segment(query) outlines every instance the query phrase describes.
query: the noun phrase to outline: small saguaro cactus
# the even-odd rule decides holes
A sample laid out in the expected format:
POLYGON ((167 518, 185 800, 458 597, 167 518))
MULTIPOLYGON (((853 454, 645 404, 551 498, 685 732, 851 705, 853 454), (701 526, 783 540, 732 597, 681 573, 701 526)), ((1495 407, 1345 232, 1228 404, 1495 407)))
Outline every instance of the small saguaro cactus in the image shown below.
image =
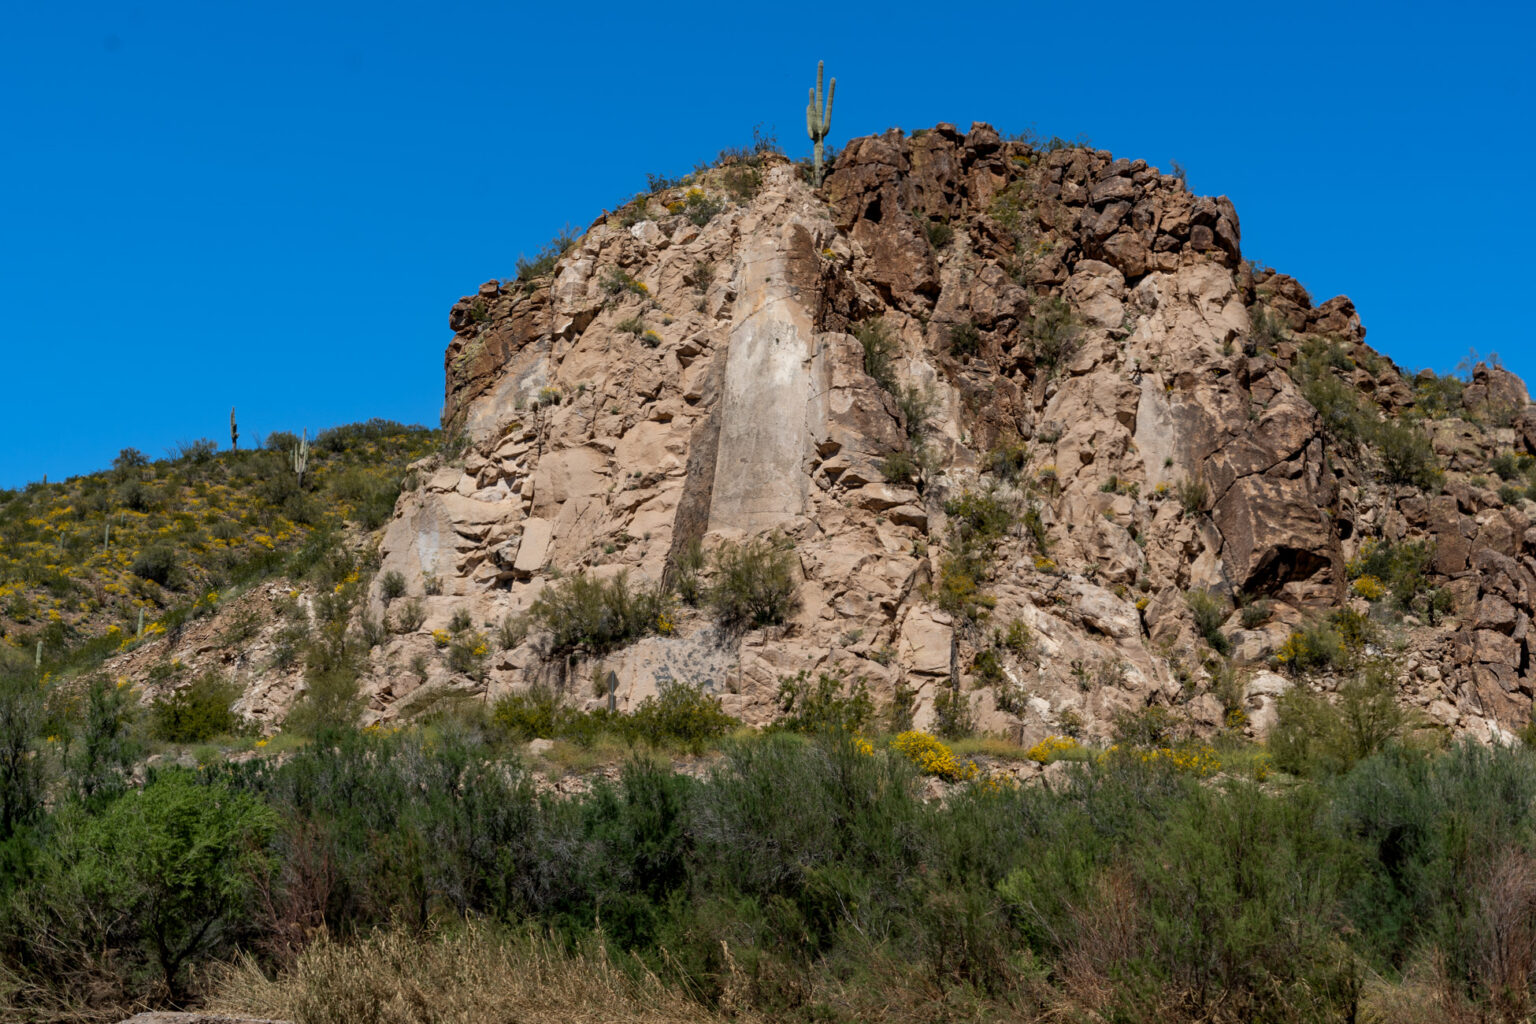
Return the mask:
POLYGON ((822 105, 822 90, 824 70, 824 62, 818 62, 817 84, 813 90, 809 90, 809 100, 806 113, 808 134, 813 142, 814 162, 813 176, 815 186, 821 185, 824 174, 823 162, 824 150, 824 141, 829 131, 836 80, 833 78, 826 92, 825 105, 822 105))
POLYGON ((301 432, 301 441, 292 449, 292 462, 298 484, 302 489, 303 480, 307 467, 309 448, 307 441, 307 429, 301 432))
POLYGON ((231 450, 238 450, 238 431, 236 417, 235 407, 232 407, 230 414, 230 428, 231 450))

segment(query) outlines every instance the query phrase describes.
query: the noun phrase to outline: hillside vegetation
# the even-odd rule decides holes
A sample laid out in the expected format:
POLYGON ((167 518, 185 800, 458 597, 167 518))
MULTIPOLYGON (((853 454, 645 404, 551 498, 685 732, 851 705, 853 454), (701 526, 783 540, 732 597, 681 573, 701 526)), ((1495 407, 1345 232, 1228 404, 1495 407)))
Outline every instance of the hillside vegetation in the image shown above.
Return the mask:
POLYGON ((295 471, 294 454, 301 439, 285 432, 272 433, 260 449, 219 452, 209 440, 183 445, 169 458, 153 461, 132 448, 120 453, 110 470, 0 493, 0 635, 9 646, 35 653, 40 641, 45 669, 95 660, 136 640, 142 620, 146 636, 159 634, 191 614, 213 608, 223 591, 294 570, 298 576, 349 529, 373 530, 389 518, 409 463, 437 448, 440 432, 381 420, 327 429, 310 441, 303 478, 295 471))

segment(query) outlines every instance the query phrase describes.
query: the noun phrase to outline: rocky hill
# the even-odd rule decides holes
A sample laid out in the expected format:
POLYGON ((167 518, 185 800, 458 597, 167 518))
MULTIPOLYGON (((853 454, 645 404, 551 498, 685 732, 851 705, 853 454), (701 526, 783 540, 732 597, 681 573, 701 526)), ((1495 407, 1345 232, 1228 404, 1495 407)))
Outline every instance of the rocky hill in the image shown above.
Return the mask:
POLYGON ((361 676, 371 718, 401 717, 441 697, 554 686, 580 702, 632 708, 670 678, 704 686, 749 723, 782 713, 786 678, 864 680, 877 703, 909 708, 918 726, 962 722, 1027 743, 1062 732, 1104 737, 1122 716, 1156 706, 1197 731, 1267 729, 1277 696, 1298 683, 1331 690, 1366 663, 1390 664, 1398 696, 1435 725, 1488 740, 1527 724, 1533 689, 1528 636, 1536 585, 1536 536, 1529 517, 1536 414, 1519 379, 1482 363, 1463 378, 1409 375, 1364 344, 1365 330, 1347 297, 1316 304, 1294 279, 1242 259, 1238 216, 1228 199, 1193 196, 1178 176, 1094 149, 1008 139, 980 124, 853 139, 817 188, 797 165, 759 147, 636 198, 508 281, 489 281, 450 310, 443 427, 467 441, 462 457, 419 460, 383 534, 361 621, 386 627, 361 676), (773 604, 743 613, 709 600, 742 571, 792 576, 773 604))

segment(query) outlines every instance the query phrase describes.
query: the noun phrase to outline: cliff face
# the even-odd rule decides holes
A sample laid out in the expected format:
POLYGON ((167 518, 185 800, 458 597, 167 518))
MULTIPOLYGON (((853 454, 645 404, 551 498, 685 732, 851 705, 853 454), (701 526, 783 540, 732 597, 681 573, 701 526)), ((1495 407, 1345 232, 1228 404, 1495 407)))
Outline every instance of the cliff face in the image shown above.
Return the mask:
MULTIPOLYGON (((773 717, 779 679, 804 669, 865 678, 878 698, 915 689, 920 727, 941 691, 957 686, 980 726, 1028 741, 1074 728, 1102 736, 1117 713, 1163 703, 1202 730, 1239 720, 1260 733, 1271 720, 1292 633, 1342 607, 1376 621, 1365 652, 1393 658, 1403 697, 1447 727, 1485 737, 1528 720, 1533 685, 1526 639, 1536 585, 1536 536, 1518 498, 1476 479, 1499 451, 1536 451, 1536 416, 1518 379, 1484 366, 1437 419, 1419 421, 1432 381, 1411 381, 1364 345, 1364 329, 1347 298, 1315 306, 1295 280, 1242 262, 1237 215, 1228 200, 1192 196, 1175 176, 1091 149, 1034 150, 981 125, 854 139, 817 191, 786 161, 716 169, 635 209, 598 220, 546 277, 527 284, 489 282, 453 307, 443 422, 469 441, 461 462, 424 461, 383 536, 380 580, 397 571, 427 616, 376 653, 369 686, 375 715, 401 714, 444 692, 554 683, 587 700, 594 664, 545 657, 538 632, 490 658, 484 682, 456 673, 436 655, 431 634, 462 609, 482 629, 524 612, 552 579, 578 571, 661 581, 684 550, 771 533, 793 540, 802 578, 800 611, 784 626, 730 635, 684 607, 671 635, 651 635, 601 660, 616 676, 621 707, 644 699, 666 677, 705 684, 750 722, 773 717), (1443 483, 1401 483, 1380 449, 1323 420, 1306 395, 1345 393, 1354 417, 1404 424, 1447 470, 1443 483), (1435 615, 1369 602, 1355 584, 1362 553, 1421 540, 1434 558, 1414 593, 1436 593, 1435 615), (951 599, 967 494, 1007 510, 1007 525, 975 578, 980 603, 951 599), (1207 590, 1224 610, 1231 665, 1211 657, 1186 595, 1207 590), (687 212, 736 188, 750 170, 762 187, 698 226, 687 212), (889 343, 889 367, 871 375, 865 347, 889 343), (1027 627, 1028 644, 1000 638, 1017 621, 1027 627), (425 654, 424 673, 400 669, 425 654)), ((375 582, 372 613, 393 616, 375 582)))

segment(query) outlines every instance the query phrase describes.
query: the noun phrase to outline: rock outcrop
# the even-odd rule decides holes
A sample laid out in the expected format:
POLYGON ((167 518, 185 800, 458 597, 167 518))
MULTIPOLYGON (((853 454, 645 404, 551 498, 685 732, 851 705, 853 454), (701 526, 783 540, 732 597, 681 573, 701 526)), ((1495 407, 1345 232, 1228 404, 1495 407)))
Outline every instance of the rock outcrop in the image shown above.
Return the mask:
POLYGON ((682 187, 595 222, 544 279, 486 283, 451 309, 443 424, 466 439, 462 458, 420 462, 382 538, 370 614, 393 621, 378 580, 398 572, 426 615, 375 651, 367 683, 373 717, 402 715, 443 694, 555 685, 586 701, 594 671, 615 674, 619 705, 632 707, 670 677, 704 685, 750 722, 772 718, 779 679, 804 670, 866 679, 877 696, 915 692, 918 725, 930 722, 940 692, 958 692, 981 727, 1027 741, 1069 730, 1104 736, 1120 712, 1169 704, 1201 730, 1241 721, 1262 733, 1291 677, 1271 671, 1291 632, 1336 608, 1370 612, 1348 570, 1370 543, 1424 542, 1430 583, 1450 596, 1433 618, 1383 614, 1375 643, 1401 669, 1402 694, 1445 728, 1491 738, 1528 722, 1533 688, 1529 633, 1536 591, 1536 540, 1525 500, 1481 479, 1497 452, 1536 453, 1536 408, 1513 375, 1480 365, 1449 406, 1424 421, 1426 386, 1367 348, 1356 309, 1342 296, 1317 305, 1295 279, 1244 262, 1232 203, 1190 194, 1180 178, 1090 148, 1035 149, 980 125, 853 139, 817 191, 782 158, 750 169, 762 186, 742 200, 743 166, 704 171, 689 186, 725 206, 699 225, 682 187), (576 571, 654 582, 670 579, 682 551, 772 533, 793 541, 801 575, 799 611, 785 625, 733 634, 684 607, 672 629, 590 662, 547 658, 537 629, 491 654, 482 679, 451 668, 431 636, 462 611, 483 630, 520 617, 550 582, 576 571), (1347 445, 1307 398, 1298 366, 1327 351, 1327 373, 1373 417, 1415 430, 1447 471, 1442 488, 1388 482, 1370 445, 1347 445), (955 498, 989 493, 1014 514, 977 583, 990 607, 973 616, 943 597, 941 581, 958 542, 955 498), (1237 682, 1196 629, 1186 595, 1203 589, 1225 603, 1237 682), (860 337, 877 318, 892 346, 884 380, 869 374, 860 337), (891 471, 892 453, 911 455, 919 471, 891 471))

